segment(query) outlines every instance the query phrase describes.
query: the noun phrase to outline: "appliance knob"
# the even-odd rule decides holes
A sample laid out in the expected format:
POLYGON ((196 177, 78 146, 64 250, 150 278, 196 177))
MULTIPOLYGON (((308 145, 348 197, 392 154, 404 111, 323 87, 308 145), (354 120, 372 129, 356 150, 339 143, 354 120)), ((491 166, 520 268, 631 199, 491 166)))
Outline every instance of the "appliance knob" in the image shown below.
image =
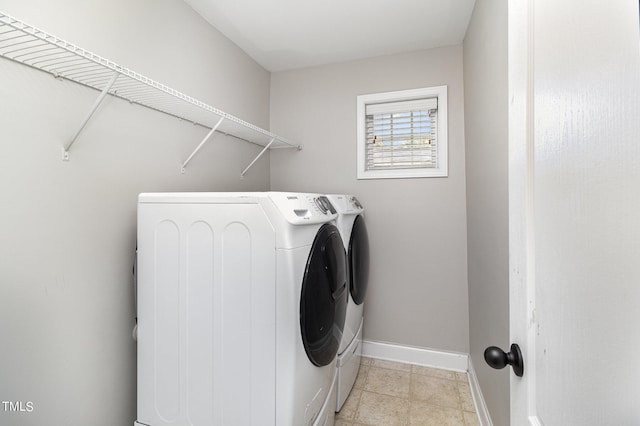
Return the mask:
POLYGON ((323 214, 325 214, 327 213, 327 209, 320 197, 316 198, 315 197, 314 201, 316 205, 323 214))
POLYGON ((320 197, 320 200, 325 209, 325 211, 328 211, 330 209, 330 205, 329 200, 325 197, 320 197))
POLYGON ((355 196, 354 195, 351 199, 352 204, 357 208, 360 209, 362 209, 362 206, 355 196))

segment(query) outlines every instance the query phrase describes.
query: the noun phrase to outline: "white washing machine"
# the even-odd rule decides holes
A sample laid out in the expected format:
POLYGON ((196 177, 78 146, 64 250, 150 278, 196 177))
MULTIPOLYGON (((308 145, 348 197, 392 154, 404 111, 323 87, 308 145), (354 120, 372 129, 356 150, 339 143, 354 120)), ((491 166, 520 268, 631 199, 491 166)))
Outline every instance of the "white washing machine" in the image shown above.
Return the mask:
POLYGON ((349 195, 326 195, 338 212, 336 224, 341 234, 347 253, 348 278, 350 294, 348 303, 343 337, 338 351, 336 385, 336 412, 340 411, 354 384, 358 374, 362 353, 363 307, 368 284, 369 272, 369 241, 363 215, 365 210, 355 196, 349 195))
POLYGON ((136 426, 181 425, 286 425, 332 425, 334 420, 336 357, 343 331, 348 294, 345 250, 339 232, 333 223, 337 215, 328 200, 321 195, 290 193, 166 193, 140 195, 138 206, 138 255, 137 259, 138 311, 138 386, 136 426))

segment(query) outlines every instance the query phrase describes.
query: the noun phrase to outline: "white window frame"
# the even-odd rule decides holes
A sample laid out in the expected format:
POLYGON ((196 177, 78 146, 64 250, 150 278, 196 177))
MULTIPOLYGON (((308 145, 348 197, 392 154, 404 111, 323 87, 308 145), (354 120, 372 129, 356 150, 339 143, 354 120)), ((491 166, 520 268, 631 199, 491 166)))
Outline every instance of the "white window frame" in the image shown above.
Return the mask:
POLYGON ((357 179, 415 178, 430 177, 448 177, 448 172, 447 109, 447 85, 432 87, 363 95, 357 96, 357 179), (366 170, 366 105, 394 102, 411 101, 431 98, 437 98, 438 107, 437 118, 437 168, 410 168, 378 170, 366 170))

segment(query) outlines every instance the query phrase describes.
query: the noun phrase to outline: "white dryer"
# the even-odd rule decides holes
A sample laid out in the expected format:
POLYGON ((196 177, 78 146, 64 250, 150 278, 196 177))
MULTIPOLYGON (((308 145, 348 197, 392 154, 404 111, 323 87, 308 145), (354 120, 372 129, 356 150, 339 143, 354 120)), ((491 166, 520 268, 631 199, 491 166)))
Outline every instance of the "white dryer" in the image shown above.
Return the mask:
POLYGON ((336 224, 340 232, 347 251, 348 280, 350 293, 343 336, 338 352, 336 384, 336 412, 340 411, 354 384, 359 370, 362 352, 362 338, 364 301, 368 285, 369 271, 369 245, 368 236, 363 215, 365 210, 355 196, 349 195, 326 195, 338 212, 336 224))
POLYGON ((289 426, 334 424, 336 356, 342 336, 348 295, 345 249, 338 230, 333 223, 337 216, 327 198, 313 194, 284 193, 167 193, 139 195, 138 207, 138 398, 136 426, 181 425, 282 425, 289 426))

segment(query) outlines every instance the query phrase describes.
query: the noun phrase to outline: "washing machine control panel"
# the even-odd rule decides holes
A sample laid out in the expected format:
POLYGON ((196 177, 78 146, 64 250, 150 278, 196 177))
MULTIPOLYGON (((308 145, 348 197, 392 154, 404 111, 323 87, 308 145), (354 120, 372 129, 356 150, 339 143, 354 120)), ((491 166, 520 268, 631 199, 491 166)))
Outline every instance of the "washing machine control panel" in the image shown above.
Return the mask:
POLYGON ((327 214, 332 213, 330 214, 335 214, 337 213, 335 209, 329 200, 326 196, 319 196, 314 198, 314 202, 318 208, 320 212, 326 215, 327 214))
POLYGON ((337 217, 337 212, 335 208, 326 196, 315 194, 293 193, 272 193, 271 198, 287 220, 289 222, 294 224, 317 223, 323 223, 328 221, 337 217))
POLYGON ((355 196, 350 196, 349 199, 350 204, 356 209, 360 210, 364 209, 362 205, 355 196))

